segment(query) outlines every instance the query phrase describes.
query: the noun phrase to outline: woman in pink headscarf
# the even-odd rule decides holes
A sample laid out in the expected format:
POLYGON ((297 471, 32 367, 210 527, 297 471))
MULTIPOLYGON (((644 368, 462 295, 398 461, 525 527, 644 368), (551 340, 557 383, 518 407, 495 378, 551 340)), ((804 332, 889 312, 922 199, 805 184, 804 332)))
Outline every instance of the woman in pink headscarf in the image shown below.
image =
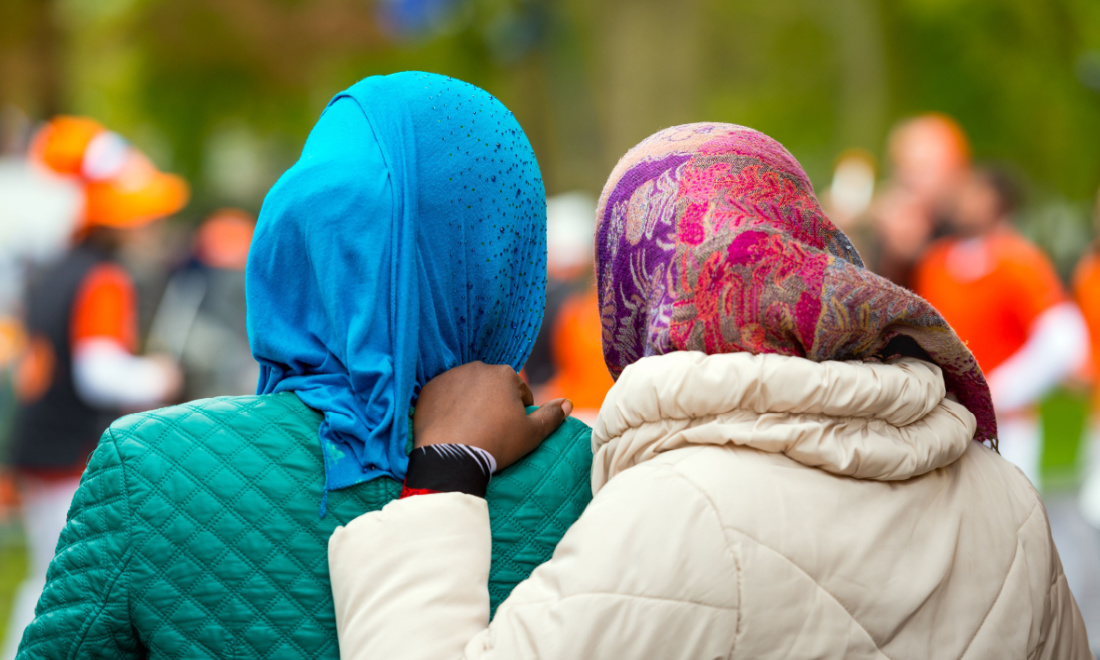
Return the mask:
MULTIPOLYGON (((662 130, 627 153, 612 173, 598 206, 597 265, 605 361, 616 381, 600 412, 593 436, 593 501, 547 562, 516 588, 490 622, 486 584, 491 538, 485 502, 442 469, 430 479, 439 493, 410 497, 359 518, 332 536, 330 558, 343 658, 659 659, 757 658, 1091 658, 1081 617, 1066 583, 1040 498, 1022 474, 996 454, 996 426, 987 385, 973 357, 935 310, 919 297, 865 270, 850 242, 825 216, 800 165, 777 141, 751 129, 725 124, 694 124, 662 130)), ((502 457, 540 436, 519 403, 521 388, 506 370, 474 364, 448 372, 424 388, 415 416, 417 445, 466 444, 502 457), (501 408, 495 392, 511 392, 516 405, 501 408)))

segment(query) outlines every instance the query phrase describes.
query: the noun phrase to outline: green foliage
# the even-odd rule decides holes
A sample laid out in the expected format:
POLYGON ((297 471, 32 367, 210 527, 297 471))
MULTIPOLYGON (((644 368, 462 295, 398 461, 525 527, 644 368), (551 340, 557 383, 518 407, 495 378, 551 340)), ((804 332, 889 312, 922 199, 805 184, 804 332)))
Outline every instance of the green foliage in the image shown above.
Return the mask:
POLYGON ((1100 160, 1092 153, 1100 137, 1100 93, 1085 86, 1077 76, 1080 59, 1100 47, 1100 4, 1086 0, 1063 0, 1037 3, 1024 0, 945 2, 938 0, 909 0, 899 3, 883 3, 889 32, 894 35, 891 50, 893 77, 893 111, 900 115, 934 108, 956 116, 969 131, 978 157, 1010 160, 1021 166, 1043 190, 1082 199, 1094 193, 1100 177, 1100 160))
POLYGON ((198 209, 229 201, 257 207, 265 188, 291 161, 330 95, 364 76, 406 69, 437 70, 484 86, 512 107, 529 132, 545 170, 550 193, 577 186, 598 192, 608 171, 625 148, 664 124, 702 120, 732 121, 759 128, 783 141, 822 185, 838 152, 855 145, 881 154, 887 131, 898 118, 933 109, 955 115, 970 133, 977 157, 1014 161, 1033 179, 1041 196, 1083 203, 1100 183, 1100 84, 1100 5, 1093 0, 788 0, 737 4, 723 0, 463 0, 438 32, 396 42, 377 24, 375 8, 368 0, 6 0, 0 21, 0 71, 10 83, 0 86, 0 97, 35 114, 53 110, 29 54, 41 51, 42 20, 52 20, 62 45, 55 93, 65 110, 97 115, 150 151, 158 161, 187 175, 195 183, 198 209), (261 185, 233 194, 219 185, 210 149, 227 131, 250 134, 261 185))
POLYGON ((1085 465, 1085 444, 1089 409, 1089 397, 1087 392, 1058 389, 1045 398, 1040 407, 1043 442, 1041 468, 1044 491, 1071 490, 1079 485, 1085 465))
MULTIPOLYGON (((14 519, 0 521, 0 621, 8 622, 20 584, 27 575, 28 560, 24 538, 14 519)), ((0 645, 4 642, 8 627, 4 625, 0 629, 0 645)))

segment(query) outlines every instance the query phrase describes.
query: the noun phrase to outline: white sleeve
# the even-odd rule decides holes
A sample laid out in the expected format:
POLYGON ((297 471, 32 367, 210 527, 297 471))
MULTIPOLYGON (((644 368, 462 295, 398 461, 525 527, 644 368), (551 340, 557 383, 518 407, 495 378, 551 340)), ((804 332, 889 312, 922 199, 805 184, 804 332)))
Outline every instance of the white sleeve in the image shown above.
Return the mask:
POLYGON ((1003 363, 989 373, 988 380, 995 409, 999 412, 1010 412, 1033 404, 1081 365, 1089 356, 1088 330, 1080 310, 1070 301, 1053 306, 1044 312, 1032 323, 1026 343, 1003 363))
POLYGON ((79 341, 73 349, 73 375, 76 392, 87 404, 97 407, 111 407, 134 408, 151 406, 163 402, 167 397, 172 381, 161 365, 152 360, 132 355, 124 346, 115 340, 103 337, 95 337, 79 341))
POLYGON ((368 513, 337 529, 329 540, 329 560, 341 659, 398 658, 405 660, 426 660, 457 659, 466 643, 489 624, 488 581, 491 551, 488 509, 485 499, 462 493, 444 493, 409 497, 391 502, 380 511, 368 513))
POLYGON ((491 550, 487 504, 479 498, 455 493, 414 496, 391 503, 336 530, 329 543, 329 562, 342 660, 390 657, 406 660, 553 660, 649 658, 680 660, 730 656, 738 630, 739 577, 715 510, 697 488, 671 469, 654 470, 639 465, 616 477, 603 489, 560 542, 552 558, 516 587, 489 623, 488 578, 491 550))

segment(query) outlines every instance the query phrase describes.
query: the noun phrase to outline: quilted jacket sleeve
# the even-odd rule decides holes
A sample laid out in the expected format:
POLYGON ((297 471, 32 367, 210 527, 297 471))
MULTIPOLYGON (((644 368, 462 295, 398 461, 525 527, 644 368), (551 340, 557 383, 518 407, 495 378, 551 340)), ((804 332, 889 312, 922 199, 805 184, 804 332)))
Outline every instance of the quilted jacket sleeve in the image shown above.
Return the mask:
POLYGON ((127 495, 125 468, 110 428, 92 455, 70 509, 67 522, 48 572, 46 585, 36 609, 36 617, 25 631, 18 655, 18 660, 78 658, 139 658, 145 655, 130 623, 127 590, 128 563, 131 555, 130 532, 131 520, 127 495))
POLYGON ((670 660, 732 657, 738 629, 739 593, 737 566, 713 507, 696 487, 672 469, 643 465, 627 470, 606 486, 565 536, 550 561, 535 570, 500 607, 490 624, 485 582, 490 562, 489 524, 484 500, 457 493, 418 496, 392 502, 381 511, 365 514, 335 532, 330 541, 329 556, 342 660, 394 657, 409 660, 507 659, 590 660, 654 657, 670 660))

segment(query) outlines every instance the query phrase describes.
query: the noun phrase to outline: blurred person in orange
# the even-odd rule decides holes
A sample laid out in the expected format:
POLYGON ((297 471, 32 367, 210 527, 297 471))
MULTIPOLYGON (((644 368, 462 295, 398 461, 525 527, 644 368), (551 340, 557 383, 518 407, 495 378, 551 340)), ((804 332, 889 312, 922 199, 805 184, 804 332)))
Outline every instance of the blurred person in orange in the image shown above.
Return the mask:
POLYGON ((153 320, 148 343, 150 348, 177 357, 186 376, 182 399, 192 399, 251 394, 259 377, 259 365, 252 359, 247 334, 245 304, 245 267, 255 226, 255 217, 239 209, 226 208, 214 211, 200 226, 193 236, 190 260, 170 277, 153 320))
MULTIPOLYGON (((1082 312, 1088 328, 1090 340, 1090 358, 1084 370, 1086 378, 1092 385, 1091 411, 1085 462, 1085 480, 1079 496, 1080 508, 1083 515, 1093 526, 1100 527, 1100 385, 1097 381, 1100 376, 1100 238, 1092 243, 1079 262, 1073 275, 1073 289, 1074 297, 1082 312)), ((1098 194, 1093 220, 1100 226, 1100 194, 1098 194)))
POLYGON ((179 211, 189 198, 188 185, 179 177, 159 171, 147 157, 93 119, 60 115, 46 124, 33 138, 30 157, 38 165, 78 181, 83 191, 85 209, 69 250, 28 278, 25 307, 27 346, 16 368, 15 387, 18 403, 9 460, 17 476, 29 553, 29 574, 17 593, 6 639, 6 657, 13 657, 24 628, 30 621, 72 499, 89 455, 109 423, 123 412, 151 407, 176 397, 182 380, 176 363, 162 356, 138 357, 137 297, 133 280, 114 255, 130 241, 140 239, 142 229, 179 211))
MULTIPOLYGON (((18 405, 14 389, 14 377, 27 343, 23 319, 23 303, 26 276, 34 267, 55 258, 66 249, 83 205, 83 195, 78 185, 29 162, 23 152, 16 156, 0 154, 0 278, 0 456, 7 456, 18 405)), ((5 464, 0 469, 0 523, 18 522, 20 511, 15 477, 11 467, 5 464)))
POLYGON ((1000 168, 979 168, 967 177, 961 188, 955 212, 950 216, 955 236, 943 239, 930 248, 916 269, 915 290, 935 306, 970 348, 987 377, 998 418, 1000 452, 1024 471, 1033 484, 1039 485, 1040 433, 1036 411, 1038 400, 1079 367, 1088 352, 1086 324, 1078 307, 1070 300, 1047 255, 1012 228, 1012 218, 1020 202, 1020 186, 1012 175, 1000 168))
POLYGON ((942 229, 958 195, 960 183, 965 180, 970 166, 970 147, 965 133, 955 120, 945 114, 929 113, 902 122, 890 133, 888 151, 892 167, 891 179, 873 204, 871 212, 875 238, 868 253, 870 269, 901 285, 911 287, 914 269, 923 251, 942 229))
POLYGON ((547 257, 548 279, 546 310, 543 323, 530 358, 525 368, 525 375, 541 401, 568 396, 574 405, 573 417, 592 423, 607 392, 613 383, 604 366, 601 339, 602 333, 594 279, 594 243, 596 199, 582 192, 569 192, 547 199, 547 257))

